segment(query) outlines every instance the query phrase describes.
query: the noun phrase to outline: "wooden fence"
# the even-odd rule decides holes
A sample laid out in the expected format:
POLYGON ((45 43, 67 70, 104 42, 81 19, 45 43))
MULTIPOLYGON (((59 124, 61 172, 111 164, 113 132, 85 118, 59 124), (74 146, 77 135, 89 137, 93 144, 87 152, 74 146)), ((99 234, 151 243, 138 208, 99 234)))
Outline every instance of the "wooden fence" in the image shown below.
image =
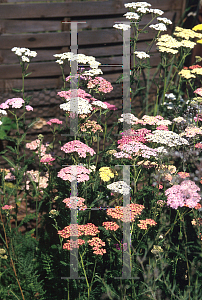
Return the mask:
MULTIPOLYGON (((114 90, 109 94, 107 94, 106 101, 117 106, 121 111, 122 107, 122 86, 114 83, 122 72, 122 65, 123 41, 120 30, 112 28, 116 21, 124 21, 128 20, 122 15, 129 10, 124 7, 124 3, 128 3, 128 0, 114 0, 90 2, 59 2, 43 1, 42 3, 22 1, 4 0, 0 4, 0 89, 1 93, 0 98, 0 103, 11 97, 16 97, 16 93, 12 93, 12 88, 22 89, 21 70, 17 56, 10 50, 14 47, 25 47, 38 52, 37 57, 32 60, 28 70, 32 74, 25 81, 25 89, 28 95, 34 96, 30 104, 34 107, 34 111, 30 114, 30 118, 37 117, 43 117, 46 121, 53 117, 61 117, 61 112, 58 105, 63 102, 60 97, 56 94, 63 86, 60 66, 55 61, 53 54, 66 52, 70 51, 70 24, 62 23, 64 21, 86 21, 86 23, 78 23, 78 53, 94 56, 102 65, 103 77, 112 83, 114 90)), ((163 16, 172 20, 173 25, 169 27, 169 34, 181 17, 184 9, 185 0, 180 0, 176 1, 170 0, 150 0, 152 7, 160 9, 165 12, 163 16)), ((147 46, 145 42, 150 42, 156 33, 149 29, 148 33, 140 35, 140 40, 137 46, 137 50, 144 51, 147 46)), ((160 55, 153 46, 151 52, 152 57, 151 62, 152 68, 149 75, 153 75, 160 60, 160 55)), ((151 18, 151 16, 145 16, 142 21, 142 26, 145 26, 151 18)), ((48 129, 46 125, 39 133, 48 133, 48 129)), ((70 70, 68 66, 64 72, 68 77, 70 70)), ((136 102, 137 111, 141 104, 136 102)), ((131 51, 131 65, 133 62, 133 56, 131 51)), ((34 130, 30 130, 30 134, 34 134, 34 130)))

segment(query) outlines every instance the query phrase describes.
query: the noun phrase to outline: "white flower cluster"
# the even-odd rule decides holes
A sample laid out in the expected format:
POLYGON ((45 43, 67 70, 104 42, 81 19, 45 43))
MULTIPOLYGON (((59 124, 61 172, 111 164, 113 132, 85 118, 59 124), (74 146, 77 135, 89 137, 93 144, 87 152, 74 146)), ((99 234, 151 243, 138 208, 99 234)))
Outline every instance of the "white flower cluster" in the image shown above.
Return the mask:
POLYGON ((159 24, 151 25, 149 27, 158 31, 167 31, 167 28, 164 23, 157 23, 159 24))
POLYGON ((157 20, 161 23, 163 23, 167 25, 172 24, 172 21, 166 18, 158 17, 157 16, 157 20))
POLYGON ((89 104, 88 100, 86 100, 80 97, 75 97, 70 100, 66 102, 68 103, 64 103, 60 105, 60 109, 63 109, 65 111, 70 111, 70 105, 70 101, 72 101, 71 103, 73 103, 73 107, 74 105, 75 107, 78 100, 78 112, 76 113, 81 114, 86 114, 91 113, 92 109, 92 105, 90 104, 89 104))
POLYGON ((86 70, 83 74, 82 72, 82 75, 89 76, 93 76, 101 74, 103 74, 102 70, 100 69, 92 69, 87 71, 86 70))
POLYGON ((174 118, 173 121, 178 123, 185 122, 187 121, 182 117, 176 117, 178 118, 174 118))
POLYGON ((149 9, 146 7, 139 7, 138 9, 137 7, 137 12, 141 13, 142 14, 150 13, 150 9, 149 9))
POLYGON ((172 100, 176 100, 176 96, 172 93, 168 94, 165 94, 165 97, 172 100))
POLYGON ((120 23, 121 24, 116 24, 112 26, 115 28, 120 29, 125 31, 129 29, 130 28, 132 27, 129 25, 124 24, 120 23))
POLYGON ((107 109, 108 108, 106 104, 101 101, 97 100, 98 101, 94 101, 90 104, 101 107, 104 109, 107 109))
POLYGON ((128 113, 124 113, 126 114, 121 114, 122 119, 121 117, 120 119, 119 117, 118 122, 122 122, 124 121, 129 124, 133 124, 131 125, 135 124, 136 121, 138 121, 138 118, 134 116, 135 115, 128 113))
POLYGON ((91 172, 95 172, 96 170, 96 166, 94 165, 92 165, 88 167, 88 165, 86 164, 79 163, 81 164, 78 165, 86 167, 90 172, 91 174, 91 172))
POLYGON ((146 2, 130 2, 132 3, 128 3, 124 4, 125 8, 129 8, 127 7, 135 9, 138 7, 149 7, 152 5, 146 2))
POLYGON ((162 146, 154 149, 159 153, 163 153, 166 154, 169 152, 162 146))
POLYGON ((150 9, 150 12, 155 14, 156 15, 162 15, 165 13, 161 10, 157 9, 150 9))
POLYGON ((153 132, 150 134, 146 135, 147 142, 148 141, 155 142, 157 143, 164 144, 170 147, 178 146, 183 145, 189 145, 188 141, 186 139, 182 138, 176 133, 172 131, 157 130, 153 132))
POLYGON ((28 57, 35 57, 37 56, 37 52, 33 51, 29 51, 31 50, 27 48, 23 48, 15 47, 10 50, 12 51, 18 56, 22 58, 20 59, 24 62, 30 62, 30 58, 28 57))
POLYGON ((128 19, 133 19, 137 20, 141 17, 136 13, 132 12, 127 12, 127 13, 122 16, 124 16, 128 19))
POLYGON ((159 120, 156 124, 157 126, 164 125, 165 126, 170 125, 173 123, 169 120, 159 120))
POLYGON ((95 57, 91 56, 87 56, 83 54, 75 54, 71 52, 64 52, 66 53, 52 55, 55 57, 60 59, 56 61, 56 62, 63 65, 66 60, 71 61, 75 61, 75 60, 79 63, 85 64, 89 63, 91 68, 97 68, 101 63, 95 60, 95 57))
POLYGON ((7 112, 4 110, 0 109, 0 114, 5 115, 7 115, 7 112))
POLYGON ((150 55, 149 55, 142 51, 136 51, 133 53, 137 55, 136 56, 140 59, 150 58, 150 55))
POLYGON ((128 186, 126 182, 122 181, 117 181, 119 182, 115 182, 111 184, 107 185, 107 188, 113 191, 113 192, 117 192, 122 194, 125 195, 129 194, 130 192, 130 188, 131 190, 130 186, 128 186))

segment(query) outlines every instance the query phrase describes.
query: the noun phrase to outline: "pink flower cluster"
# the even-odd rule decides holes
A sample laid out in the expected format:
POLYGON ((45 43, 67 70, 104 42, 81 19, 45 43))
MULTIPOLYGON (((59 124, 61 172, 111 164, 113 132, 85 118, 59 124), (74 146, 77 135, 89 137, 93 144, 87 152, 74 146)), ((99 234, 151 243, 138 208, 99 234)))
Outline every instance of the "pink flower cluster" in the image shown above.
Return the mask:
POLYGON ((122 145, 127 144, 132 141, 144 143, 148 142, 147 141, 145 137, 145 136, 151 132, 152 131, 144 128, 142 128, 137 130, 130 129, 125 131, 121 133, 123 135, 122 139, 118 140, 118 144, 122 145))
POLYGON ((85 199, 80 197, 69 197, 71 198, 66 198, 61 202, 64 202, 66 205, 67 208, 68 206, 71 210, 71 208, 73 209, 77 209, 78 206, 79 208, 79 210, 84 210, 88 208, 86 207, 88 206, 84 205, 85 199))
POLYGON ((114 110, 114 111, 119 109, 115 107, 117 106, 111 104, 107 102, 104 102, 102 103, 106 104, 108 109, 110 110, 114 110))
POLYGON ((180 176, 180 178, 184 179, 191 176, 189 175, 191 174, 184 172, 180 172, 176 173, 180 176))
POLYGON ((103 93, 108 93, 112 91, 113 89, 113 88, 110 82, 109 82, 103 78, 101 77, 94 77, 96 78, 92 80, 92 79, 89 81, 87 87, 90 88, 94 88, 97 84, 98 88, 98 92, 99 91, 103 93))
POLYGON ((59 230, 58 233, 61 237, 67 239, 71 236, 95 236, 100 232, 98 229, 98 227, 91 223, 87 223, 89 224, 82 225, 74 224, 70 224, 70 225, 65 227, 63 230, 59 230))
POLYGON ((198 115, 197 113, 195 118, 194 116, 194 121, 197 122, 198 121, 202 121, 202 115, 200 114, 198 115))
POLYGON ((79 248, 79 245, 85 244, 85 241, 81 239, 76 239, 78 240, 74 241, 71 239, 72 240, 68 240, 67 243, 66 242, 63 246, 63 249, 70 250, 72 250, 74 248, 79 248))
POLYGON ((162 130, 169 131, 168 126, 164 125, 159 125, 161 126, 156 127, 156 130, 162 130))
POLYGON ((88 241, 89 245, 92 246, 94 251, 92 252, 95 254, 104 255, 102 254, 106 253, 106 249, 103 249, 100 247, 105 246, 105 242, 103 242, 100 238, 96 237, 88 241))
POLYGON ((202 130, 200 128, 196 127, 187 127, 185 130, 185 135, 188 137, 193 137, 197 135, 197 134, 201 134, 202 136, 202 130))
POLYGON ((9 169, 11 170, 6 170, 8 171, 4 178, 6 180, 12 181, 16 179, 16 177, 9 171, 14 171, 14 168, 9 169))
POLYGON ((12 210, 14 207, 11 205, 4 205, 2 208, 2 210, 12 210))
MULTIPOLYGON (((4 103, 1 103, 0 108, 3 109, 9 109, 9 105, 11 105, 13 109, 14 108, 20 108, 24 105, 22 104, 25 103, 23 99, 21 98, 14 98, 6 100, 4 103)), ((33 110, 33 106, 32 108, 30 105, 28 105, 26 106, 25 107, 27 111, 33 110)))
POLYGON ((147 220, 142 220, 138 221, 141 223, 136 225, 139 227, 139 228, 147 230, 147 228, 148 230, 147 225, 154 226, 157 224, 153 219, 145 219, 147 220))
POLYGON ((51 154, 46 154, 44 155, 43 155, 40 161, 41 162, 45 164, 48 163, 49 165, 53 165, 50 163, 56 159, 52 157, 51 154))
POLYGON ((114 222, 103 222, 102 226, 107 230, 110 230, 115 231, 120 227, 114 222))
POLYGON ((42 143, 41 146, 40 151, 39 150, 38 152, 40 145, 40 141, 41 140, 37 139, 35 140, 30 143, 26 143, 26 148, 31 150, 35 150, 38 149, 38 150, 36 152, 38 155, 39 153, 40 152, 40 157, 41 159, 44 155, 45 157, 46 152, 45 154, 46 150, 46 148, 42 143))
POLYGON ((82 157, 86 158, 86 152, 89 152, 92 157, 95 153, 96 154, 94 150, 85 144, 77 140, 73 140, 75 141, 68 142, 60 149, 66 153, 71 153, 76 152, 78 153, 80 157, 82 157))
POLYGON ((55 118, 56 119, 50 119, 47 123, 48 125, 55 124, 62 124, 62 120, 61 122, 60 120, 55 118))
MULTIPOLYGON (((89 94, 85 92, 85 90, 78 88, 80 89, 75 90, 77 91, 77 97, 79 97, 84 99, 88 101, 89 103, 91 99, 92 101, 92 96, 89 94), (87 98, 88 97, 90 98, 87 98)), ((61 97, 65 98, 66 100, 70 100, 71 98, 71 96, 72 90, 68 90, 70 91, 62 91, 57 93, 57 95, 59 95, 61 97)), ((74 89, 73 92, 75 91, 74 89)))
POLYGON ((195 93, 202 97, 202 88, 199 88, 195 90, 194 93, 195 93))
POLYGON ((8 109, 10 104, 11 106, 12 104, 12 108, 21 108, 23 106, 24 100, 21 98, 11 98, 13 99, 9 99, 4 102, 6 103, 2 103, 0 106, 0 108, 4 109, 8 109))
POLYGON ((197 148, 202 149, 202 143, 201 142, 196 144, 195 143, 195 148, 197 148))
POLYGON ((77 182, 82 182, 87 181, 89 180, 89 176, 86 174, 90 174, 90 170, 89 170, 82 166, 69 166, 71 167, 66 167, 61 169, 58 173, 57 177, 61 178, 66 181, 68 181, 67 180, 71 182, 77 179, 77 182))
POLYGON ((194 208, 200 200, 201 196, 196 192, 201 190, 199 188, 193 181, 189 180, 185 180, 179 185, 174 185, 170 188, 165 191, 165 195, 167 196, 167 205, 173 208, 174 209, 178 209, 178 207, 188 206, 190 208, 194 208))
POLYGON ((139 215, 141 215, 142 210, 145 208, 143 205, 135 204, 131 203, 133 204, 130 204, 125 207, 116 206, 115 208, 109 208, 107 211, 107 215, 109 215, 113 218, 115 219, 119 219, 124 222, 127 222, 134 221, 136 216, 139 215))
POLYGON ((95 133, 96 132, 98 131, 103 132, 103 130, 101 126, 95 121, 87 120, 87 122, 81 125, 80 128, 82 132, 91 132, 91 131, 95 133))
MULTIPOLYGON (((141 156, 148 159, 152 156, 155 157, 159 154, 158 153, 155 149, 147 147, 147 146, 139 142, 132 141, 127 144, 117 146, 123 151, 121 152, 125 152, 129 155, 141 156)), ((119 155, 118 151, 117 153, 112 154, 116 157, 120 156, 119 155)))

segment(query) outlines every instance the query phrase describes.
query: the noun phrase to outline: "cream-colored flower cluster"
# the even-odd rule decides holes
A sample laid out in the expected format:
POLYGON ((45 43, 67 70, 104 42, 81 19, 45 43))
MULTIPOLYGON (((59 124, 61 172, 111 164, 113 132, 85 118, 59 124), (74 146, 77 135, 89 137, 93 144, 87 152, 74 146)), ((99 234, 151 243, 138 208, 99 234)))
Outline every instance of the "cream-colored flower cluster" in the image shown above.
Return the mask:
POLYGON ((193 73, 192 75, 192 70, 188 70, 182 69, 178 74, 182 76, 183 78, 188 79, 192 78, 196 78, 196 77, 193 73))
POLYGON ((165 52, 174 54, 178 53, 178 50, 172 48, 179 48, 181 47, 181 43, 176 40, 178 39, 176 39, 171 36, 167 34, 163 35, 156 41, 158 41, 156 45, 158 46, 160 52, 165 52))
POLYGON ((150 134, 146 135, 146 139, 149 141, 167 145, 168 147, 172 147, 184 145, 189 145, 188 141, 186 139, 182 138, 176 133, 171 131, 157 130, 153 132, 150 134))

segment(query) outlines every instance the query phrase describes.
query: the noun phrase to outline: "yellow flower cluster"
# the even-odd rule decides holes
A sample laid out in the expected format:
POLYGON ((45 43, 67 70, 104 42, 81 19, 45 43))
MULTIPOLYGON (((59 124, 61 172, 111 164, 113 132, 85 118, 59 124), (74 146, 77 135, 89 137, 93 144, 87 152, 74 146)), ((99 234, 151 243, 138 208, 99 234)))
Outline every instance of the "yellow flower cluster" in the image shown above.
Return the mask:
MULTIPOLYGON (((114 174, 110 168, 108 167, 101 167, 99 170, 100 176, 102 180, 106 182, 108 181, 112 178, 114 178, 114 174)), ((119 175, 118 174, 115 170, 115 175, 119 175)))
POLYGON ((188 79, 192 78, 196 78, 197 77, 193 74, 192 74, 190 70, 186 70, 184 69, 182 70, 178 73, 178 74, 182 76, 184 78, 188 79))
POLYGON ((176 36, 186 40, 197 38, 201 38, 200 39, 202 38, 202 34, 194 32, 193 30, 189 29, 182 28, 177 26, 175 29, 174 34, 176 36))
POLYGON ((191 29, 193 30, 196 31, 200 30, 198 31, 202 31, 202 24, 199 24, 195 26, 191 29))

